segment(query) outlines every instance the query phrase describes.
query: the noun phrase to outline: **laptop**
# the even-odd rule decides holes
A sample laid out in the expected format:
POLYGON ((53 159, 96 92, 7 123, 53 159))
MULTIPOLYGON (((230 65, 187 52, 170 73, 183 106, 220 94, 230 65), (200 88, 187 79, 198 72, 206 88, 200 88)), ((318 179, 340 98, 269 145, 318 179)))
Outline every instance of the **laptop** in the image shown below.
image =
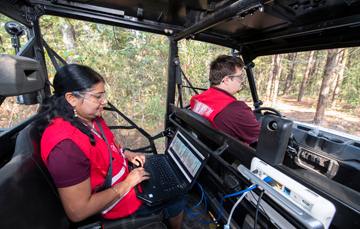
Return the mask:
POLYGON ((193 139, 185 137, 183 133, 177 131, 164 154, 150 155, 146 156, 146 161, 143 166, 145 170, 150 173, 150 179, 140 183, 140 185, 142 192, 140 192, 138 186, 135 186, 135 190, 138 198, 149 205, 154 205, 179 196, 185 195, 194 185, 198 176, 205 165, 210 155, 193 139))

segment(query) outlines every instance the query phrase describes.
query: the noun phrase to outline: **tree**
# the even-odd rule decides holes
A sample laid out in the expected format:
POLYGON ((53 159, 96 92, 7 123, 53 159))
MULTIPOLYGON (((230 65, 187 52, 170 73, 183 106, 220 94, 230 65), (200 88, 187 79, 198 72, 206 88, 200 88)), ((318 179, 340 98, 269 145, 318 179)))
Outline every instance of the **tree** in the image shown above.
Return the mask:
POLYGON ((334 49, 330 49, 332 50, 327 50, 327 59, 324 71, 323 78, 321 86, 318 100, 317 107, 315 115, 314 122, 316 125, 320 125, 324 118, 326 106, 327 106, 331 81, 331 77, 333 74, 335 66, 337 51, 334 49))
POLYGON ((295 68, 296 62, 297 53, 290 53, 289 56, 288 67, 289 71, 288 75, 286 79, 284 91, 284 95, 290 94, 289 93, 291 89, 291 84, 294 77, 295 68))
POLYGON ((274 80, 273 85, 272 102, 272 106, 274 106, 277 96, 278 91, 279 81, 281 73, 282 65, 282 58, 283 58, 282 54, 277 54, 278 55, 275 55, 274 77, 275 76, 274 80))
POLYGON ((266 95, 266 99, 269 100, 271 95, 271 91, 273 82, 274 71, 275 59, 275 55, 273 55, 270 66, 269 69, 270 67, 269 74, 269 78, 267 84, 266 95))
POLYGON ((76 63, 76 61, 75 61, 70 53, 74 52, 77 46, 76 42, 76 38, 75 33, 74 26, 71 24, 69 19, 63 19, 63 24, 61 27, 61 29, 63 37, 63 41, 66 47, 66 51, 70 52, 67 55, 67 62, 70 64, 76 63))
POLYGON ((1 50, 0 51, 5 53, 5 48, 3 47, 3 43, 1 35, 0 36, 0 44, 1 50))
POLYGON ((256 87, 259 94, 261 91, 261 84, 263 80, 264 76, 264 72, 263 69, 260 69, 258 72, 258 77, 256 79, 256 87))
POLYGON ((332 98, 332 107, 335 107, 342 83, 344 78, 344 74, 345 66, 346 65, 349 53, 349 49, 347 48, 346 48, 343 53, 342 59, 339 72, 338 75, 335 87, 332 98))
POLYGON ((311 70, 307 81, 307 85, 309 85, 309 87, 305 88, 305 93, 306 91, 310 94, 309 95, 314 97, 318 95, 319 93, 319 88, 317 84, 316 83, 321 76, 317 73, 320 72, 322 68, 321 67, 322 64, 326 64, 321 60, 322 52, 325 52, 323 51, 316 51, 314 55, 314 64, 311 70))
POLYGON ((313 67, 313 59, 315 51, 311 51, 309 55, 309 58, 307 66, 304 77, 303 78, 303 79, 299 93, 298 98, 298 102, 301 103, 302 97, 304 93, 305 88, 308 77, 309 77, 310 71, 313 67))

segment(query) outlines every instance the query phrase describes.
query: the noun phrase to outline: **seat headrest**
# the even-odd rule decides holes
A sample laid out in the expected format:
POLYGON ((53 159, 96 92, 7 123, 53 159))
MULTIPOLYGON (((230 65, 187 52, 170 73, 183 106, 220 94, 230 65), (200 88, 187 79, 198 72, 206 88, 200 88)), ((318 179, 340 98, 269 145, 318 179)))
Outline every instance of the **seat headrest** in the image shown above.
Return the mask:
POLYGON ((20 131, 18 136, 16 142, 14 153, 12 157, 13 158, 17 156, 32 156, 35 154, 40 155, 40 146, 41 136, 38 130, 34 124, 35 123, 31 123, 25 128, 21 131, 20 131))
POLYGON ((190 116, 194 118, 203 123, 204 123, 209 126, 213 128, 215 128, 215 126, 208 120, 204 117, 200 115, 195 112, 188 109, 182 109, 183 112, 186 113, 190 116))

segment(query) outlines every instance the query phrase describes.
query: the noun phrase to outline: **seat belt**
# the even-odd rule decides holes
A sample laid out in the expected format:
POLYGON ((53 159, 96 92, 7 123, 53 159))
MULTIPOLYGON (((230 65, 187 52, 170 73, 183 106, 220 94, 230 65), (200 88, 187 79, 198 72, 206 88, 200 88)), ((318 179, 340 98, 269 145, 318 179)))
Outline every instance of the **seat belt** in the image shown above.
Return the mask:
POLYGON ((110 163, 108 171, 106 175, 105 180, 103 186, 102 186, 95 192, 100 192, 107 189, 111 187, 112 177, 113 164, 112 163, 112 157, 110 147, 106 137, 100 124, 98 120, 96 118, 94 119, 101 132, 102 135, 108 147, 109 154, 110 158, 110 163))
POLYGON ((55 58, 56 57, 63 65, 67 65, 67 62, 60 57, 54 50, 50 48, 44 39, 42 39, 43 44, 56 70, 57 72, 60 68, 60 67, 58 63, 55 58))

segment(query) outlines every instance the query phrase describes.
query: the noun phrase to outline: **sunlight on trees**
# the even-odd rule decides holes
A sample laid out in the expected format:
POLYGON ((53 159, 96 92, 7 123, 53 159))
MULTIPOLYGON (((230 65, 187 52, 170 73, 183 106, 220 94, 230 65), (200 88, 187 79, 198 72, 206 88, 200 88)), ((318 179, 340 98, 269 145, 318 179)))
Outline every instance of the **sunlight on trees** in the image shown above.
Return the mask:
MULTIPOLYGON (((159 35, 105 25, 76 20, 50 16, 42 16, 41 21, 41 29, 44 39, 53 50, 69 63, 76 63, 92 67, 106 79, 106 89, 109 93, 109 101, 141 127, 153 135, 163 130, 167 88, 168 48, 169 42, 167 37, 159 35)), ((259 57, 254 60, 255 66, 253 70, 259 98, 265 102, 276 107, 277 101, 283 98, 293 98, 302 103, 307 99, 318 101, 322 88, 325 71, 328 50, 316 50, 312 52, 301 52, 259 57)), ((324 111, 331 107, 349 112, 359 117, 357 109, 360 104, 359 94, 360 80, 358 74, 360 49, 356 47, 338 50, 334 61, 334 71, 329 74, 328 83, 327 101, 324 111)), ((209 87, 208 75, 210 62, 220 54, 231 55, 231 49, 193 40, 183 40, 178 43, 181 68, 184 74, 194 87, 206 89, 209 87)), ((9 18, 0 15, 0 53, 15 54, 10 37, 3 28, 9 18)), ((15 98, 5 100, 0 112, 1 117, 9 116, 14 111, 14 121, 12 125, 25 116, 19 114, 15 98)), ((252 107, 251 94, 246 80, 237 98, 245 101, 252 107)), ((45 54, 49 76, 51 83, 56 72, 46 51, 45 54)), ((189 100, 194 93, 191 89, 183 87, 182 91, 184 105, 189 104, 189 100)), ((107 117, 116 124, 127 125, 124 121, 117 122, 117 115, 107 117)), ((26 44, 26 38, 21 38, 21 45, 26 44)), ((130 135, 122 131, 119 135, 130 135)), ((2 128, 7 127, 8 123, 2 124, 2 128)), ((314 115, 308 122, 313 123, 314 115)), ((188 85, 183 77, 183 85, 188 85)), ((32 108, 32 114, 36 112, 36 108, 32 108)), ((315 102, 312 107, 317 108, 315 102)))

